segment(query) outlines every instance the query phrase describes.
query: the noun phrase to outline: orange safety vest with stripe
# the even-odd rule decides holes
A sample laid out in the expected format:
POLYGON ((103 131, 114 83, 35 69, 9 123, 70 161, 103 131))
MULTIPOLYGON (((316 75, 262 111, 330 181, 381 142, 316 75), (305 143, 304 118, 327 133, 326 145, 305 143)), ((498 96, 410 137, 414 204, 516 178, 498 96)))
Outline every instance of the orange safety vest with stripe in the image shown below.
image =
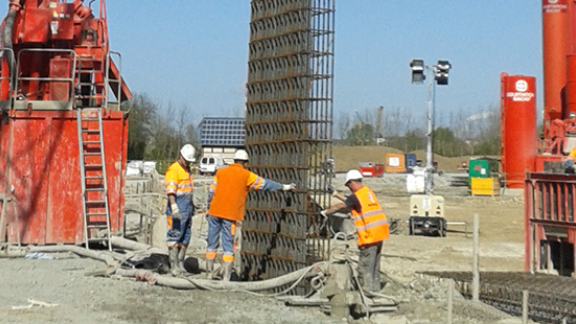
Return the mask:
POLYGON ((248 193, 251 188, 257 190, 264 186, 265 179, 245 169, 239 164, 235 163, 225 168, 219 169, 216 174, 210 188, 214 193, 208 210, 209 215, 226 219, 233 221, 243 221, 245 210, 245 204, 248 193))
POLYGON ((576 160, 576 147, 573 149, 572 149, 568 156, 569 159, 576 160))
POLYGON ((184 196, 188 196, 192 195, 193 191, 193 180, 192 176, 189 171, 182 167, 179 162, 174 162, 167 170, 165 175, 165 179, 166 195, 174 195, 177 197, 184 196))
POLYGON ((389 226, 387 218, 378 202, 374 193, 374 192, 365 186, 354 193, 360 204, 360 212, 353 208, 352 209, 352 215, 358 234, 358 246, 362 246, 381 242, 389 237, 389 226))

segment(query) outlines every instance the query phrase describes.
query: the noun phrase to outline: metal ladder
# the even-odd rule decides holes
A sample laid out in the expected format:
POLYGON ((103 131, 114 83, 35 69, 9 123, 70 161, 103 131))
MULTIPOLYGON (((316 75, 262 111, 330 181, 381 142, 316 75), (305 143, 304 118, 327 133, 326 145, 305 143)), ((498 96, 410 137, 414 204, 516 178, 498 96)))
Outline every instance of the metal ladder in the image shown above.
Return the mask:
POLYGON ((82 188, 82 200, 84 219, 84 228, 86 248, 90 249, 90 242, 107 242, 108 248, 111 252, 111 232, 107 182, 104 147, 103 137, 102 116, 102 107, 77 109, 77 118, 79 153, 80 156, 79 161, 81 176, 82 188), (106 230, 105 237, 94 234, 103 230, 106 230))

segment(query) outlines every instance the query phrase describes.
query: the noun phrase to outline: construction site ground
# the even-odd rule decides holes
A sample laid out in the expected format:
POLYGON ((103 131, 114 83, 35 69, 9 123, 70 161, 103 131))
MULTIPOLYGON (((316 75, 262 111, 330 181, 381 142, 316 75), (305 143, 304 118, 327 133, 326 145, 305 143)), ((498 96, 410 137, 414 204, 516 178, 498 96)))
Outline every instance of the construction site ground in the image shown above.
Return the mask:
MULTIPOLYGON (((461 233, 448 233, 447 237, 408 236, 407 225, 404 221, 408 219, 409 197, 403 190, 402 176, 386 176, 379 179, 366 179, 365 183, 375 191, 382 206, 388 217, 400 220, 400 228, 384 244, 382 264, 386 284, 381 293, 394 297, 401 302, 396 313, 373 315, 371 321, 366 319, 336 318, 322 314, 318 308, 289 307, 272 298, 254 296, 238 292, 228 293, 193 290, 177 290, 128 279, 117 279, 93 276, 89 273, 106 268, 104 263, 67 254, 41 255, 54 260, 32 259, 0 259, 0 322, 27 323, 245 323, 445 323, 447 282, 436 282, 418 275, 417 271, 470 271, 472 266, 472 236, 461 233), (35 301, 47 303, 40 307, 35 301)), ((447 179, 437 179, 437 191, 446 197, 446 217, 449 222, 467 222, 470 232, 473 212, 480 214, 480 271, 523 271, 523 200, 521 192, 498 197, 468 197, 466 187, 449 187, 447 179)), ((492 312, 474 305, 457 295, 454 310, 454 323, 514 323, 517 319, 509 318, 496 311, 492 312)), ((194 237, 189 254, 201 255, 203 251, 201 233, 206 230, 200 214, 195 218, 194 237)), ((197 177, 197 193, 201 193, 208 179, 197 177)), ((339 189, 342 176, 338 175, 333 181, 339 189)), ((451 228, 463 232, 464 226, 451 228)), ((355 241, 350 239, 349 244, 353 246, 355 241)))

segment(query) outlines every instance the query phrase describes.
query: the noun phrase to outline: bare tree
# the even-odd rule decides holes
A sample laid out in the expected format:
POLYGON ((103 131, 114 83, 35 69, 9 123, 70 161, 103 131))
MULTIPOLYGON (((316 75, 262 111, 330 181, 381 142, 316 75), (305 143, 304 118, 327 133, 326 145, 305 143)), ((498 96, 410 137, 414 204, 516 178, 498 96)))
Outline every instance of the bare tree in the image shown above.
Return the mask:
POLYGON ((341 111, 339 116, 338 125, 338 133, 339 137, 343 140, 347 137, 347 133, 350 128, 350 117, 348 112, 341 111))
POLYGON ((177 113, 176 126, 177 134, 176 136, 178 140, 178 147, 181 147, 183 143, 181 143, 185 141, 185 136, 190 117, 190 110, 188 106, 187 105, 183 105, 178 109, 177 113))

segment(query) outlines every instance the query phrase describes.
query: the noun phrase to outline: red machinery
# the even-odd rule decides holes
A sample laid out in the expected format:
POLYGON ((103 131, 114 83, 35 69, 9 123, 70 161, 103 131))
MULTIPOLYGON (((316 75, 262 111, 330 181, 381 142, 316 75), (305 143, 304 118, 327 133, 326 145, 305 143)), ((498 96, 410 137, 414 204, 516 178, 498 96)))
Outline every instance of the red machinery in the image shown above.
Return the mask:
POLYGON ((540 173, 530 173, 526 179, 525 196, 525 269, 530 272, 545 271, 555 271, 561 275, 576 277, 576 262, 574 245, 576 241, 576 175, 540 173))
POLYGON ((553 154, 567 154, 573 145, 567 145, 571 133, 576 133, 576 73, 576 62, 574 56, 576 52, 576 6, 574 1, 562 0, 543 0, 543 45, 544 79, 544 151, 553 154))
POLYGON ((78 0, 10 0, 10 9, 2 24, 0 50, 2 57, 0 88, 0 197, 2 204, 0 219, 0 242, 31 244, 78 243, 100 240, 96 234, 116 232, 122 228, 124 173, 127 150, 127 115, 119 110, 119 103, 132 97, 110 55, 120 55, 109 50, 105 0, 98 1, 98 15, 93 13, 90 5, 78 0))
POLYGON ((545 90, 543 154, 535 157, 535 165, 536 173, 528 173, 525 182, 525 249, 526 271, 557 271, 560 275, 576 276, 575 266, 576 220, 576 176, 560 173, 544 172, 546 161, 562 161, 564 156, 569 153, 572 148, 576 147, 576 6, 573 0, 543 0, 543 42, 544 64, 544 86, 545 90))
POLYGON ((502 150, 501 154, 502 168, 505 174, 508 188, 523 188, 526 171, 534 169, 534 163, 537 150, 536 101, 535 95, 536 91, 536 79, 533 77, 519 76, 520 75, 510 76, 506 73, 502 73, 501 78, 501 100, 502 114, 501 118, 502 140, 502 150))

